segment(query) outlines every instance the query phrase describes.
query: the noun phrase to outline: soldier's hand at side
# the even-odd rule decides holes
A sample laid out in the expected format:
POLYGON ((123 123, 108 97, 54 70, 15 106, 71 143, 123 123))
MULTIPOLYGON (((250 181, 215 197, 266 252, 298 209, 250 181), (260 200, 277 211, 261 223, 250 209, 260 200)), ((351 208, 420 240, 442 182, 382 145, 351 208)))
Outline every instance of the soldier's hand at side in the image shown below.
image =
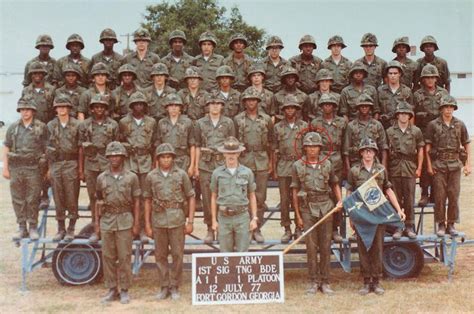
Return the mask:
POLYGON ((249 227, 250 231, 252 231, 256 230, 258 226, 257 221, 258 220, 252 219, 250 222, 249 227))
POLYGON ((196 167, 194 170, 194 176, 197 181, 199 178, 199 169, 196 167))
POLYGON ((336 207, 339 209, 336 211, 340 212, 343 208, 343 204, 341 199, 336 205, 336 207))
POLYGON ((218 223, 217 221, 213 221, 212 224, 212 226, 211 227, 214 232, 216 232, 218 229, 218 223))
POLYGON ((3 177, 6 179, 10 179, 10 173, 8 167, 4 167, 3 172, 3 177))
POLYGON ((193 232, 193 223, 186 223, 185 226, 184 233, 189 235, 190 234, 193 232))
POLYGON ((138 236, 140 232, 140 227, 139 223, 134 223, 132 230, 132 232, 134 236, 138 236))
POLYGON ((147 237, 153 238, 153 233, 152 229, 150 225, 146 225, 145 228, 145 233, 147 237))
POLYGON ((46 180, 50 180, 51 178, 50 171, 49 168, 45 175, 46 180))
POLYGON ((190 166, 187 171, 188 176, 191 177, 194 175, 194 167, 192 166, 190 166))
POLYGON ((432 166, 428 166, 427 169, 427 171, 430 176, 434 176, 436 172, 433 168, 432 166))
POLYGON ((84 181, 85 179, 84 173, 83 171, 79 171, 78 174, 79 179, 80 181, 84 181))
POLYGON ((417 168, 415 173, 416 177, 416 178, 420 178, 421 176, 422 169, 421 168, 417 168))
POLYGON ((299 216, 297 217, 296 218, 296 224, 298 228, 303 229, 304 227, 303 221, 301 217, 299 216))
POLYGON ((471 168, 470 164, 466 164, 464 167, 463 171, 465 176, 467 176, 471 174, 471 168))
POLYGON ((405 221, 406 219, 406 214, 404 213, 404 209, 402 208, 400 212, 398 212, 399 215, 401 219, 401 221, 405 221))

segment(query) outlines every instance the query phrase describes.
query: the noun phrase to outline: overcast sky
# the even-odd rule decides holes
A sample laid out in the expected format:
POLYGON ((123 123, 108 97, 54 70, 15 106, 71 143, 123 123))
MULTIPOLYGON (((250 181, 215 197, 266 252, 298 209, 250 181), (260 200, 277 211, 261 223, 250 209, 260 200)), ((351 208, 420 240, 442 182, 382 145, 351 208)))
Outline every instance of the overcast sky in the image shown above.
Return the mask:
MULTIPOLYGON (((444 1, 440 0, 356 1, 319 1, 257 0, 247 1, 219 0, 220 4, 230 9, 234 4, 238 6, 245 20, 249 23, 265 29, 268 33, 281 36, 286 46, 282 53, 286 58, 298 53, 297 46, 299 38, 304 34, 309 33, 315 37, 318 43, 317 56, 326 57, 329 52, 326 48, 327 39, 334 34, 341 34, 349 47, 342 52, 352 60, 363 55, 359 44, 362 33, 371 32, 377 34, 380 45, 375 53, 386 59, 393 58, 391 51, 393 41, 396 37, 409 36, 411 44, 419 45, 422 37, 428 34, 434 35, 439 43, 440 49, 437 53, 448 60, 452 71, 472 70, 473 48, 473 0, 456 0, 444 1)), ((101 49, 98 39, 100 31, 106 27, 111 27, 119 34, 131 33, 137 28, 142 20, 146 5, 156 3, 160 1, 104 0, 73 1, 19 0, 1 0, 1 39, 0 72, 21 72, 26 61, 37 54, 33 44, 38 34, 47 33, 53 37, 55 48, 51 54, 57 58, 67 54, 64 44, 68 36, 73 33, 78 33, 84 38, 86 46, 83 52, 85 56, 89 57, 101 49)), ((125 37, 117 46, 120 51, 125 47, 125 37)))

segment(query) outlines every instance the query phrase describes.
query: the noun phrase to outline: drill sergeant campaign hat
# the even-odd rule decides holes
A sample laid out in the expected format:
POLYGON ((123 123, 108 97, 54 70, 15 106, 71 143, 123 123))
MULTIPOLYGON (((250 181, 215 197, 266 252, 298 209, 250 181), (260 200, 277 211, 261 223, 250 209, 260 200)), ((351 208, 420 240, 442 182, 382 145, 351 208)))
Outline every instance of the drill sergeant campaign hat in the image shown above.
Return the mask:
POLYGON ((245 150, 245 147, 239 142, 237 138, 231 136, 227 138, 226 139, 223 145, 217 147, 217 150, 222 153, 239 153, 245 150))

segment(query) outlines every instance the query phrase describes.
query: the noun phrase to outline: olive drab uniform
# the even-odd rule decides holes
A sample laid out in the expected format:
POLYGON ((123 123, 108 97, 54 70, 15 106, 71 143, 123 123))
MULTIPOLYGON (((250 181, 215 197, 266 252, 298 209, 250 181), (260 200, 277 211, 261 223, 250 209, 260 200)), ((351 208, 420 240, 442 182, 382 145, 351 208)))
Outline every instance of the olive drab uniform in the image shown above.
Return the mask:
MULTIPOLYGON (((289 59, 291 66, 296 69, 299 75, 299 89, 309 95, 316 90, 316 77, 317 73, 321 67, 323 60, 316 56, 312 56, 311 60, 306 60, 299 54, 289 59)), ((300 51, 302 45, 308 43, 314 45, 314 50, 317 47, 313 37, 309 35, 306 35, 301 38, 299 45, 300 51)))
POLYGON ((300 133, 308 127, 308 124, 299 118, 291 126, 285 118, 279 122, 275 124, 274 129, 273 148, 277 155, 277 166, 276 171, 278 176, 278 180, 280 196, 280 205, 281 219, 280 223, 282 227, 290 227, 291 223, 290 215, 291 193, 290 185, 291 183, 291 170, 292 164, 302 156, 302 137, 300 133))
MULTIPOLYGON (((259 103, 259 110, 263 110, 263 112, 272 117, 275 115, 274 95, 272 92, 264 88, 263 88, 261 92, 259 92, 259 97, 260 95, 261 100, 259 103)), ((255 87, 251 86, 246 89, 241 95, 248 93, 252 90, 258 92, 255 87)), ((244 109, 246 108, 241 108, 244 109)))
MULTIPOLYGON (((64 84, 64 79, 62 75, 62 71, 64 67, 68 64, 74 64, 78 66, 82 71, 80 84, 84 87, 87 88, 90 82, 89 77, 89 72, 91 60, 85 57, 81 53, 77 59, 75 59, 69 54, 57 60, 54 71, 54 79, 58 84, 60 86, 64 84)), ((68 37, 66 45, 66 49, 69 49, 69 45, 72 43, 79 43, 82 47, 83 50, 85 46, 84 42, 81 36, 77 34, 73 34, 68 37)))
POLYGON ((249 85, 247 78, 249 69, 253 61, 251 57, 245 54, 243 60, 237 60, 233 58, 233 54, 231 54, 223 60, 222 65, 226 65, 231 67, 235 75, 234 81, 231 87, 239 92, 239 93, 244 91, 249 85))
POLYGON ((24 87, 26 87, 31 84, 31 78, 28 74, 28 70, 31 65, 35 62, 39 62, 43 65, 47 72, 45 79, 46 82, 52 85, 55 85, 54 74, 53 76, 55 66, 57 61, 54 58, 50 57, 45 61, 42 61, 38 56, 28 61, 25 66, 24 75, 24 79, 22 83, 24 87))
POLYGON ((63 221, 68 218, 72 221, 78 220, 78 201, 80 184, 79 183, 78 172, 79 150, 79 132, 80 122, 72 116, 64 127, 57 117, 47 124, 48 134, 46 153, 50 163, 50 171, 53 194, 56 210, 56 220, 63 221), (69 214, 66 217, 66 208, 69 214))
MULTIPOLYGON (((108 82, 109 87, 113 90, 120 85, 120 81, 118 77, 118 70, 121 65, 122 55, 114 51, 113 50, 112 55, 105 55, 103 50, 92 56, 90 66, 89 72, 91 71, 94 65, 98 63, 102 63, 106 65, 110 76, 108 82)), ((112 40, 116 43, 118 43, 117 37, 115 32, 111 28, 106 28, 101 32, 99 41, 101 44, 105 40, 112 40)))
POLYGON ((109 104, 108 110, 110 115, 115 111, 116 100, 112 91, 107 87, 103 93, 99 91, 95 85, 94 85, 88 89, 81 94, 79 101, 79 106, 76 112, 84 114, 85 118, 89 117, 89 107, 91 100, 99 95, 105 99, 109 104))
MULTIPOLYGON (((374 86, 376 89, 383 83, 384 71, 387 65, 386 61, 375 55, 374 56, 374 60, 370 63, 368 63, 365 56, 355 61, 355 62, 359 62, 363 63, 366 67, 368 74, 364 80, 366 84, 374 86)), ((360 43, 361 47, 368 45, 373 45, 378 46, 378 42, 377 37, 371 33, 367 33, 363 35, 360 43)))
POLYGON ((186 69, 192 65, 194 58, 185 52, 183 54, 179 59, 173 56, 171 52, 164 57, 160 60, 167 66, 170 76, 170 81, 176 85, 172 85, 173 88, 180 89, 185 87, 184 78, 186 69))
POLYGON ((30 102, 31 101, 35 103, 37 109, 36 110, 35 118, 41 121, 46 124, 52 119, 53 119, 55 115, 53 107, 54 93, 55 87, 49 84, 50 83, 45 83, 43 87, 39 88, 34 87, 32 83, 26 87, 22 91, 22 98, 31 98, 30 102))
POLYGON ((349 72, 352 66, 352 62, 348 59, 346 57, 342 56, 340 61, 337 64, 330 55, 329 57, 325 59, 321 65, 321 69, 326 69, 330 71, 333 77, 334 82, 330 89, 337 93, 341 93, 344 87, 346 87, 349 83, 349 72))
POLYGON ((262 112, 258 112, 256 119, 250 118, 245 110, 234 118, 234 123, 236 130, 237 139, 247 148, 241 154, 239 158, 239 162, 253 171, 256 183, 257 214, 258 220, 258 227, 260 228, 263 222, 263 216, 266 209, 265 201, 267 192, 268 172, 271 161, 271 154, 274 128, 271 117, 262 112))
POLYGON ((383 125, 385 129, 387 129, 396 122, 396 111, 398 103, 404 101, 412 105, 413 103, 413 96, 410 88, 402 84, 400 86, 396 91, 392 91, 388 83, 383 85, 379 86, 377 94, 378 94, 378 103, 380 107, 380 111, 381 115, 380 118, 383 125))
MULTIPOLYGON (((323 94, 320 90, 314 92, 309 95, 309 102, 310 104, 308 109, 308 113, 307 115, 309 119, 314 119, 321 116, 322 112, 318 104, 320 99, 323 94)), ((340 99, 340 94, 330 91, 328 94, 335 98, 338 106, 340 99)), ((337 112, 334 113, 337 114, 337 112)))
POLYGON ((219 223, 219 228, 218 235, 220 252, 248 252, 250 240, 249 225, 250 220, 249 213, 249 204, 248 193, 255 192, 256 188, 253 172, 248 168, 240 164, 233 175, 225 165, 221 165, 213 171, 210 183, 210 190, 218 195, 216 201, 218 209, 217 219, 219 223))
POLYGON ((72 117, 77 118, 77 114, 80 102, 80 97, 86 90, 87 89, 79 85, 76 85, 76 87, 71 89, 69 87, 68 89, 66 85, 64 85, 54 90, 53 99, 57 96, 60 95, 67 95, 69 98, 73 107, 71 108, 70 115, 72 117))
POLYGON ((210 228, 212 223, 210 201, 211 193, 210 186, 212 173, 216 168, 224 163, 223 155, 217 151, 217 147, 223 144, 224 140, 230 136, 235 136, 235 128, 232 119, 221 115, 216 125, 214 125, 209 115, 207 115, 195 122, 195 135, 196 147, 200 149, 200 160, 198 161, 200 188, 201 186, 202 199, 204 214, 204 223, 210 228))
POLYGON ((300 117, 307 117, 309 112, 310 104, 310 99, 308 95, 302 91, 297 88, 293 90, 288 90, 283 86, 281 90, 277 92, 274 96, 274 108, 272 111, 279 120, 284 116, 281 109, 285 101, 285 98, 290 95, 294 95, 302 109, 300 113, 298 113, 300 117))
POLYGON ((200 119, 205 116, 206 110, 206 101, 209 96, 208 92, 201 86, 194 96, 188 88, 181 89, 178 93, 178 96, 180 96, 183 102, 183 108, 182 113, 187 115, 191 120, 196 121, 200 119))
MULTIPOLYGON (((130 109, 128 105, 130 98, 135 92, 139 91, 144 93, 144 91, 133 81, 133 87, 129 90, 126 89, 121 85, 117 87, 112 91, 110 93, 110 99, 113 103, 111 104, 109 112, 115 116, 116 116, 118 121, 122 118, 126 116, 130 111, 130 109)), ((150 106, 148 112, 150 115, 150 106)))
POLYGON ((278 64, 274 64, 270 57, 266 57, 263 61, 265 72, 265 76, 264 87, 275 94, 281 89, 281 74, 285 67, 291 66, 290 62, 285 59, 281 57, 278 64))
MULTIPOLYGON (((415 74, 418 67, 418 63, 407 57, 403 60, 396 57, 392 60, 400 62, 403 68, 403 75, 400 79, 400 82, 411 89, 415 89, 413 88, 419 83, 415 81, 415 74)), ((401 45, 406 47, 406 51, 407 55, 410 52, 411 48, 408 37, 404 36, 405 37, 396 38, 393 43, 392 52, 395 53, 397 52, 397 47, 401 45)))
POLYGON ((186 220, 187 204, 187 200, 195 194, 190 180, 186 172, 174 165, 165 176, 160 167, 151 171, 146 178, 143 190, 143 198, 152 198, 152 207, 151 220, 156 249, 155 252, 155 257, 158 268, 158 284, 162 287, 178 287, 181 283, 183 265, 184 245, 185 236, 184 229, 186 220), (171 254, 173 262, 171 268, 168 265, 168 255, 171 254))
POLYGON ((220 96, 224 101, 225 102, 223 110, 223 114, 228 117, 232 119, 238 114, 242 111, 240 97, 241 99, 241 94, 238 90, 231 88, 229 92, 225 93, 221 90, 215 90, 212 92, 219 94, 219 98, 220 96))
MULTIPOLYGON (((223 64, 224 57, 220 55, 213 52, 210 56, 206 57, 202 54, 197 55, 192 62, 192 65, 199 68, 202 76, 202 80, 201 88, 209 92, 212 90, 217 88, 217 83, 215 78, 217 69, 223 64)), ((215 49, 217 45, 217 40, 214 34, 210 32, 205 32, 200 35, 198 43, 200 47, 203 42, 208 41, 212 43, 215 49)))
MULTIPOLYGON (((455 223, 459 223, 459 205, 460 185, 461 171, 463 164, 460 157, 461 147, 471 142, 464 122, 454 116, 448 126, 440 116, 428 124, 425 134, 425 143, 431 145, 431 149, 430 154, 433 168, 436 172, 433 178, 435 205, 435 221, 439 224, 443 224, 446 220, 448 224, 448 232, 450 225, 455 223), (448 199, 448 205, 445 204, 448 199)), ((450 100, 457 107, 455 101, 450 100)), ((453 98, 448 95, 447 98, 453 98)))
MULTIPOLYGON (((320 163, 316 164, 307 163, 304 157, 293 164, 291 173, 292 177, 291 188, 297 191, 299 200, 300 210, 305 230, 307 230, 325 215, 334 207, 334 201, 330 198, 331 186, 339 183, 339 179, 335 174, 330 161, 320 159, 320 163)), ((309 279, 312 283, 328 284, 329 280, 330 259, 331 253, 330 249, 332 234, 332 215, 316 229, 311 232, 306 238, 307 262, 308 267, 309 279), (319 262, 318 259, 318 251, 319 253, 319 262)))
POLYGON ((360 90, 356 88, 352 83, 343 89, 341 93, 340 100, 339 105, 340 103, 339 114, 349 117, 349 121, 355 119, 357 115, 357 99, 363 94, 369 95, 373 99, 373 103, 372 114, 380 113, 380 107, 378 101, 377 91, 375 87, 371 85, 365 84, 360 90))
POLYGON ((134 66, 137 75, 136 84, 141 88, 145 88, 153 84, 151 80, 150 77, 151 70, 153 65, 161 61, 160 60, 159 56, 154 53, 148 50, 142 60, 136 51, 127 55, 122 59, 121 63, 122 65, 127 64, 134 66))
POLYGON ((132 280, 131 260, 132 250, 132 227, 134 223, 133 208, 135 199, 141 197, 141 191, 138 176, 131 171, 123 169, 121 173, 116 176, 108 169, 101 173, 97 179, 97 200, 103 202, 100 224, 102 243, 102 249, 103 267, 106 287, 110 289, 116 288, 119 284, 122 290, 126 290, 131 286, 132 280))
POLYGON ((176 155, 173 163, 182 170, 187 171, 190 166, 190 148, 195 145, 193 122, 186 116, 181 114, 178 119, 174 124, 168 116, 162 119, 158 122, 157 135, 157 144, 168 143, 172 145, 175 151, 176 155))
MULTIPOLYGON (((8 168, 10 172, 10 190, 13 207, 16 217, 17 223, 26 231, 26 223, 36 226, 38 222, 38 214, 42 185, 42 178, 41 163, 44 162, 44 156, 47 137, 46 125, 38 119, 34 118, 30 125, 25 126, 21 119, 13 123, 8 127, 3 144, 9 149, 8 157, 8 168)), ((33 105, 25 103, 22 104, 23 100, 19 100, 18 109, 23 108, 35 109, 33 105)))
POLYGON ((175 89, 166 85, 162 91, 157 91, 153 84, 142 91, 145 95, 147 99, 148 105, 149 103, 148 110, 148 114, 152 117, 159 121, 167 116, 167 113, 165 109, 165 101, 166 97, 170 94, 176 93, 175 89))
MULTIPOLYGON (((417 59, 418 67, 415 73, 415 85, 421 83, 420 79, 424 76, 422 72, 424 67, 428 64, 434 65, 437 69, 439 74, 437 82, 437 85, 443 88, 447 88, 451 81, 450 74, 446 60, 437 56, 433 56, 433 61, 427 61, 426 56, 422 58, 417 59)), ((424 44, 433 44, 435 47, 435 51, 439 50, 439 48, 436 39, 432 36, 428 35, 423 38, 420 45, 420 50, 424 52, 424 44)))

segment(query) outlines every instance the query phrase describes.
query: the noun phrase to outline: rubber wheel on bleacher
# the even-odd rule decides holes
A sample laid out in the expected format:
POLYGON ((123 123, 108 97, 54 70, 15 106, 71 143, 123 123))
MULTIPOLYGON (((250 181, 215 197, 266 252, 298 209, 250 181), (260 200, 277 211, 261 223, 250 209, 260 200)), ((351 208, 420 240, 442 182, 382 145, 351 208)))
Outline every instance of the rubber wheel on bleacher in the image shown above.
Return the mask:
POLYGON ((383 259, 383 268, 385 276, 396 279, 409 278, 417 277, 420 273, 424 265, 424 255, 420 246, 417 242, 403 243, 392 243, 394 242, 384 244, 383 259))
POLYGON ((52 265, 53 274, 61 284, 68 285, 77 286, 81 285, 92 284, 99 280, 103 276, 102 267, 102 261, 100 252, 96 249, 101 247, 97 245, 87 244, 60 243, 53 254, 52 265))

